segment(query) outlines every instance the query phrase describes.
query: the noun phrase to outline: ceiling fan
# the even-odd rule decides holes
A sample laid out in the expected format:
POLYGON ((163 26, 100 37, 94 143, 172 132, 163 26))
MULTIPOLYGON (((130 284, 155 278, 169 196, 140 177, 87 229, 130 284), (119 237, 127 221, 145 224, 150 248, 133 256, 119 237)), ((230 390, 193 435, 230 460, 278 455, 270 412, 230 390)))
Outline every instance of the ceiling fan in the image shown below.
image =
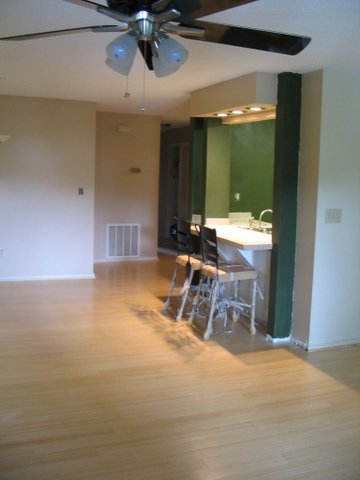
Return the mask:
POLYGON ((66 29, 5 37, 0 40, 26 40, 57 35, 90 31, 97 32, 125 32, 110 43, 106 49, 108 57, 106 61, 107 65, 121 74, 128 75, 138 47, 141 52, 148 68, 154 71, 157 77, 165 76, 175 72, 186 60, 188 56, 188 51, 168 34, 191 39, 290 55, 295 55, 302 51, 309 43, 311 39, 306 37, 214 23, 196 20, 207 15, 252 2, 257 0, 107 0, 107 7, 89 0, 63 0, 95 11, 113 19, 118 23, 111 25, 100 25, 66 29))

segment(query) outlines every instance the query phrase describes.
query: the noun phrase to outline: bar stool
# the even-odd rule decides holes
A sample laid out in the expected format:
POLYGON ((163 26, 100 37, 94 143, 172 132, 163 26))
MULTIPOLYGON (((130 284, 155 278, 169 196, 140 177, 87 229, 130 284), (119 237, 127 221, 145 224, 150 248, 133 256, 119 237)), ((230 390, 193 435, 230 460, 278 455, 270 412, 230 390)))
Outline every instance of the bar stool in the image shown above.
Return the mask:
POLYGON ((202 304, 207 304, 209 311, 205 330, 202 339, 207 340, 213 332, 213 322, 215 317, 224 317, 224 328, 226 327, 227 321, 227 309, 232 308, 232 323, 237 321, 241 313, 247 315, 250 320, 250 332, 253 336, 256 332, 255 319, 257 281, 259 274, 255 269, 245 261, 241 264, 235 264, 224 261, 219 261, 216 230, 201 225, 200 230, 200 243, 203 262, 201 270, 201 276, 196 296, 195 296, 191 312, 188 323, 191 325, 202 304), (240 281, 248 280, 252 282, 251 296, 251 300, 247 302, 239 296, 239 289, 240 281), (226 293, 231 290, 230 294, 226 293))
POLYGON ((172 279, 169 292, 167 299, 162 308, 161 312, 166 312, 169 307, 174 289, 176 285, 177 277, 180 266, 185 269, 185 279, 180 291, 181 299, 181 303, 176 316, 176 321, 180 321, 182 319, 183 313, 189 294, 195 271, 199 271, 200 273, 202 263, 199 248, 196 247, 193 235, 191 233, 191 222, 181 219, 177 219, 177 231, 176 235, 178 252, 175 263, 175 268, 172 279))

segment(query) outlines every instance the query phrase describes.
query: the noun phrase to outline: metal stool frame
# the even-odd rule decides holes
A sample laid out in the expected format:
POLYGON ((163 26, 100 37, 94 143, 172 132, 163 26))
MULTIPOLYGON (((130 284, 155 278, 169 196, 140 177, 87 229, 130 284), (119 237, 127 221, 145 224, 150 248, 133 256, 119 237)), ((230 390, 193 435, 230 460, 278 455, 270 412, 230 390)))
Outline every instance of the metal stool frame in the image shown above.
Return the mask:
POLYGON ((185 268, 185 279, 180 292, 181 296, 181 303, 177 313, 176 321, 181 321, 189 294, 195 271, 199 271, 200 273, 202 262, 199 253, 201 252, 196 252, 196 248, 194 244, 191 232, 191 222, 181 219, 177 219, 177 244, 178 254, 175 263, 176 263, 168 295, 161 311, 165 312, 168 310, 174 290, 176 286, 177 277, 180 266, 185 268))
MULTIPOLYGON (((250 319, 250 334, 256 334, 255 319, 257 280, 259 275, 255 269, 244 260, 244 264, 235 264, 219 260, 216 230, 201 225, 200 230, 200 243, 203 263, 201 270, 201 276, 197 292, 193 302, 192 308, 188 323, 191 325, 202 303, 207 302, 209 306, 209 312, 206 327, 202 339, 207 340, 213 332, 213 323, 216 310, 217 314, 216 317, 224 317, 224 328, 226 327, 227 321, 227 312, 228 308, 232 308, 232 324, 237 321, 240 313, 248 315, 250 319), (239 283, 244 280, 248 280, 252 281, 252 286, 251 301, 247 302, 242 298, 239 297, 239 283), (233 294, 230 296, 226 294, 225 290, 230 283, 233 287, 233 294)), ((232 332, 232 328, 227 331, 232 332)))

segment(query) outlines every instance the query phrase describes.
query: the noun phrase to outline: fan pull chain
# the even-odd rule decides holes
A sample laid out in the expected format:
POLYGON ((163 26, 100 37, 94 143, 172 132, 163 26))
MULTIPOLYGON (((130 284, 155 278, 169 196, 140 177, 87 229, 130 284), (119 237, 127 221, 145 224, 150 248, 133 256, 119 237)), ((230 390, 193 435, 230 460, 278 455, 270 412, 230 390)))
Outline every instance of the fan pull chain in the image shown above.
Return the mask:
POLYGON ((145 102, 145 85, 146 67, 146 60, 145 60, 147 57, 147 42, 145 42, 144 47, 144 53, 143 72, 143 81, 142 100, 141 111, 144 112, 146 111, 145 102))
POLYGON ((125 97, 123 98, 128 98, 130 97, 130 93, 128 88, 129 76, 128 74, 126 77, 126 86, 125 91, 123 96, 125 97))

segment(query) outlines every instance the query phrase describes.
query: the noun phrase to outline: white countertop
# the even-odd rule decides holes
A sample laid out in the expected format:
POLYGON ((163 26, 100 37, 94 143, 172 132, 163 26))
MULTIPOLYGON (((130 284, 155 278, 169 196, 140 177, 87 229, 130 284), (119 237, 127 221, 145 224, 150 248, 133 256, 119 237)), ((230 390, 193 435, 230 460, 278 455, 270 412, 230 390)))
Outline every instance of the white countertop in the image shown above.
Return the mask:
POLYGON ((272 250, 272 234, 264 233, 233 225, 206 225, 210 228, 216 229, 218 241, 222 241, 226 243, 234 246, 243 250, 272 250))

